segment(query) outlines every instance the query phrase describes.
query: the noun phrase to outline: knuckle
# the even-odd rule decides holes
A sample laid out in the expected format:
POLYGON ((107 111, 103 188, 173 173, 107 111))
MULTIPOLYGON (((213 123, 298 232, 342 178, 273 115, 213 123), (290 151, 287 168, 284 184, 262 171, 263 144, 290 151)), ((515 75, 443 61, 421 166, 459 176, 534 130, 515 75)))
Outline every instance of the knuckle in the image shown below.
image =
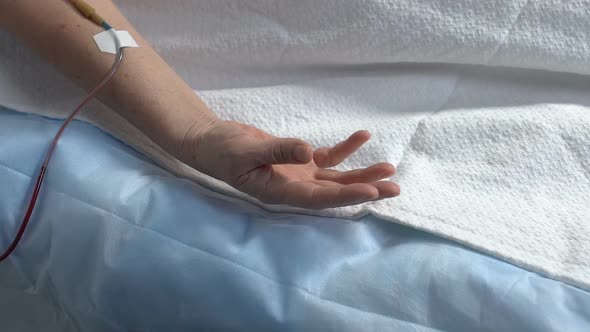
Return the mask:
POLYGON ((319 167, 330 167, 330 163, 328 150, 325 148, 321 148, 316 150, 314 158, 319 167))
POLYGON ((285 153, 283 148, 281 144, 278 143, 273 145, 271 149, 272 159, 276 162, 280 162, 286 160, 285 157, 285 153))

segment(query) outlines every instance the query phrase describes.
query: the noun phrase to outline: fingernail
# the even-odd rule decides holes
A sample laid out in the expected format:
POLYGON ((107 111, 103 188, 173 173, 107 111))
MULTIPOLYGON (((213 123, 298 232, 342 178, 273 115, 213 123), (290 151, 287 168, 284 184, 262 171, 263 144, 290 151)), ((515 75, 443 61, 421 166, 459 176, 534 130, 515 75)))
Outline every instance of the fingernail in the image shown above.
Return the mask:
POLYGON ((303 162, 307 162, 309 158, 308 150, 307 146, 301 145, 300 145, 296 147, 294 151, 294 156, 296 160, 303 162))

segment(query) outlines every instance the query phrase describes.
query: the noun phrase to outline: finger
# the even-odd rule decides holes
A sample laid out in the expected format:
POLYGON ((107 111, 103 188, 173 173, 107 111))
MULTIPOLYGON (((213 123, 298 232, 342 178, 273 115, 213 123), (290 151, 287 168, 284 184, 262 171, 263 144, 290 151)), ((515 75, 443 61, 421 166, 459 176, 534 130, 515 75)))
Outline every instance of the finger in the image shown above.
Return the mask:
POLYGON ((388 163, 379 163, 366 168, 342 172, 331 170, 319 170, 317 173, 316 178, 320 180, 326 180, 336 182, 341 184, 364 183, 369 183, 381 180, 392 176, 395 172, 395 167, 388 163))
POLYGON ((357 150, 370 139, 370 134, 368 131, 362 130, 356 132, 344 141, 337 144, 333 147, 329 148, 320 148, 314 151, 313 159, 318 167, 325 168, 336 166, 357 150))
POLYGON ((336 185, 334 186, 321 186, 308 182, 294 182, 285 185, 282 191, 282 195, 274 196, 281 200, 276 204, 288 204, 293 206, 311 209, 322 209, 350 205, 357 204, 379 198, 379 192, 374 186, 367 184, 336 185))
POLYGON ((394 197, 399 196, 401 191, 400 186, 390 181, 379 181, 377 182, 373 182, 372 185, 378 190, 379 194, 378 198, 375 200, 377 200, 394 197))
POLYGON ((274 138, 260 145, 259 158, 264 164, 304 164, 310 162, 313 156, 313 150, 307 143, 301 140, 292 138, 274 138))
POLYGON ((336 207, 359 204, 365 202, 373 200, 378 198, 379 194, 375 187, 367 184, 349 184, 351 185, 331 186, 321 186, 315 188, 312 197, 311 208, 320 209, 336 207))

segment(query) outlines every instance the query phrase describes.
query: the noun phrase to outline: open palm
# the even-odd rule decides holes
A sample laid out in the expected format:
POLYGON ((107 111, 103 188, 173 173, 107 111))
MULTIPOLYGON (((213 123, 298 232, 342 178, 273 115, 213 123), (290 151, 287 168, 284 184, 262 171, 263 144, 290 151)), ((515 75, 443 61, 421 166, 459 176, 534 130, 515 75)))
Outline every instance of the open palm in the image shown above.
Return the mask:
POLYGON ((218 121, 195 137, 188 145, 186 162, 194 168, 221 180, 267 204, 280 204, 312 209, 321 209, 349 205, 397 196, 400 192, 399 186, 389 181, 379 181, 395 174, 395 168, 390 163, 378 163, 367 168, 342 172, 328 169, 339 164, 369 140, 370 134, 365 131, 358 131, 342 142, 332 147, 313 150, 310 145, 299 139, 275 137, 256 128, 230 121, 218 121))

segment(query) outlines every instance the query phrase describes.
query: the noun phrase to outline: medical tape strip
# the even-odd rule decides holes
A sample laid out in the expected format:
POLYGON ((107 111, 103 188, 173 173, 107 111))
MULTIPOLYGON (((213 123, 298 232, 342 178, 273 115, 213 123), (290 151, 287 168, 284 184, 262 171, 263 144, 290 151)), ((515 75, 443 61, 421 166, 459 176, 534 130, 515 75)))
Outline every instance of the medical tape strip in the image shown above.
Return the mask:
POLYGON ((139 47, 134 38, 130 35, 128 31, 123 30, 119 31, 113 29, 109 29, 111 30, 104 31, 98 34, 93 37, 97 45, 101 52, 116 54, 117 53, 116 40, 117 39, 119 44, 119 48, 132 47, 139 47))

